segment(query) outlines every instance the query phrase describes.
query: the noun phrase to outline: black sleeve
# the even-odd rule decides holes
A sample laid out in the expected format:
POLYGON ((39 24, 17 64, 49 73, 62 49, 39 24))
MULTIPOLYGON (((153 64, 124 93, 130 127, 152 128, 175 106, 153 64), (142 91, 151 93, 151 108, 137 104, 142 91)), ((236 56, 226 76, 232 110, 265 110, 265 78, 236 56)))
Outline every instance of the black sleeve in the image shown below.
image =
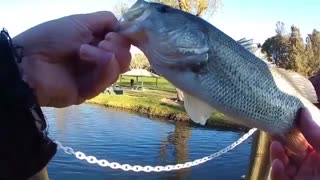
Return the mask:
POLYGON ((27 179, 43 169, 55 154, 57 147, 55 143, 48 137, 46 121, 41 109, 38 104, 34 96, 31 88, 22 80, 20 72, 17 65, 21 59, 12 43, 11 39, 7 31, 2 30, 0 36, 0 147, 0 180, 27 179))

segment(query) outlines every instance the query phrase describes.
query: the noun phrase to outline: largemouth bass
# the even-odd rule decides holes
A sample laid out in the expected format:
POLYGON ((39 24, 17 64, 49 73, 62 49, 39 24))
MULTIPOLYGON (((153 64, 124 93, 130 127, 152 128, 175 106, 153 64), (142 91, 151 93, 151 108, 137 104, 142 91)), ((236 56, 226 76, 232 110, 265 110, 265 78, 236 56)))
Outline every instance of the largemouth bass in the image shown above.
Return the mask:
POLYGON ((308 145, 304 137, 298 129, 296 121, 300 108, 307 108, 315 120, 320 118, 320 110, 313 104, 318 102, 315 90, 310 81, 305 77, 295 72, 281 69, 267 63, 253 54, 250 50, 224 33, 220 30, 201 18, 174 8, 158 3, 150 3, 142 0, 138 0, 122 17, 116 30, 127 38, 145 54, 154 70, 184 92, 184 104, 186 111, 192 120, 203 125, 215 110, 234 120, 249 127, 255 127, 268 133, 274 138, 282 142, 291 152, 300 152, 305 150, 308 145))

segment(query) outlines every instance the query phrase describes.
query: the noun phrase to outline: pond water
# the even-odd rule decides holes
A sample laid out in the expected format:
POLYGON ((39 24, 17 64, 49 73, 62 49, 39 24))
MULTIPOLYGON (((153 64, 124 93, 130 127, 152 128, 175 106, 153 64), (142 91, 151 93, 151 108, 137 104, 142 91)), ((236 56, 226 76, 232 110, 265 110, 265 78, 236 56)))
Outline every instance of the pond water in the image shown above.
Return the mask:
MULTIPOLYGON (((44 108, 43 109, 48 121, 50 137, 63 143, 63 145, 72 147, 76 151, 81 151, 89 155, 95 156, 99 159, 105 159, 110 162, 115 161, 121 164, 140 165, 150 165, 152 166, 182 163, 204 157, 218 151, 232 143, 243 135, 245 132, 221 131, 207 128, 190 126, 188 123, 177 123, 152 119, 131 113, 109 109, 101 106, 86 104, 78 106, 72 106, 64 109, 44 108)), ((58 149, 57 153, 49 164, 48 169, 50 179, 55 180, 95 180, 118 179, 211 179, 223 179, 238 180, 242 175, 246 174, 248 168, 251 144, 251 137, 233 150, 217 158, 195 167, 178 171, 155 173, 148 173, 117 170, 101 167, 96 164, 90 164, 86 161, 77 159, 72 155, 69 155, 58 149)))

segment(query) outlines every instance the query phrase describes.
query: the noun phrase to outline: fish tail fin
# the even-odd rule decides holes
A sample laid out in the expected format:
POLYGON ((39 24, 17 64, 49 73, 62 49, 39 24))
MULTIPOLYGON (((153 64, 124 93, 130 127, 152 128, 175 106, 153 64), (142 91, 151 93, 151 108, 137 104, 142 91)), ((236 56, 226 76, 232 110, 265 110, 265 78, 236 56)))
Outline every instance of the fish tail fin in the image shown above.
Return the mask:
POLYGON ((292 153, 294 154, 298 154, 307 150, 309 144, 308 143, 306 139, 303 135, 300 130, 296 128, 296 129, 291 130, 286 136, 285 145, 287 150, 292 153))

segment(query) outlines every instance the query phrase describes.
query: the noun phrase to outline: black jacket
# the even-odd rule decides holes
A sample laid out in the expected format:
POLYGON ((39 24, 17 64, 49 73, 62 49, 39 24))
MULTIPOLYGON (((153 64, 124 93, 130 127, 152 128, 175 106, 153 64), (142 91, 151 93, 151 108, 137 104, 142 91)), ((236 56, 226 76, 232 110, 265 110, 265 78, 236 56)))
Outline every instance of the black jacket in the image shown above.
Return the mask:
POLYGON ((16 48, 12 43, 11 39, 7 31, 2 30, 0 36, 0 112, 0 180, 22 180, 27 179, 35 174, 45 167, 54 155, 56 153, 57 145, 48 137, 47 130, 47 125, 43 114, 34 96, 31 88, 22 80, 20 72, 17 65, 18 61, 16 60, 21 60, 21 56, 18 55, 16 48))

